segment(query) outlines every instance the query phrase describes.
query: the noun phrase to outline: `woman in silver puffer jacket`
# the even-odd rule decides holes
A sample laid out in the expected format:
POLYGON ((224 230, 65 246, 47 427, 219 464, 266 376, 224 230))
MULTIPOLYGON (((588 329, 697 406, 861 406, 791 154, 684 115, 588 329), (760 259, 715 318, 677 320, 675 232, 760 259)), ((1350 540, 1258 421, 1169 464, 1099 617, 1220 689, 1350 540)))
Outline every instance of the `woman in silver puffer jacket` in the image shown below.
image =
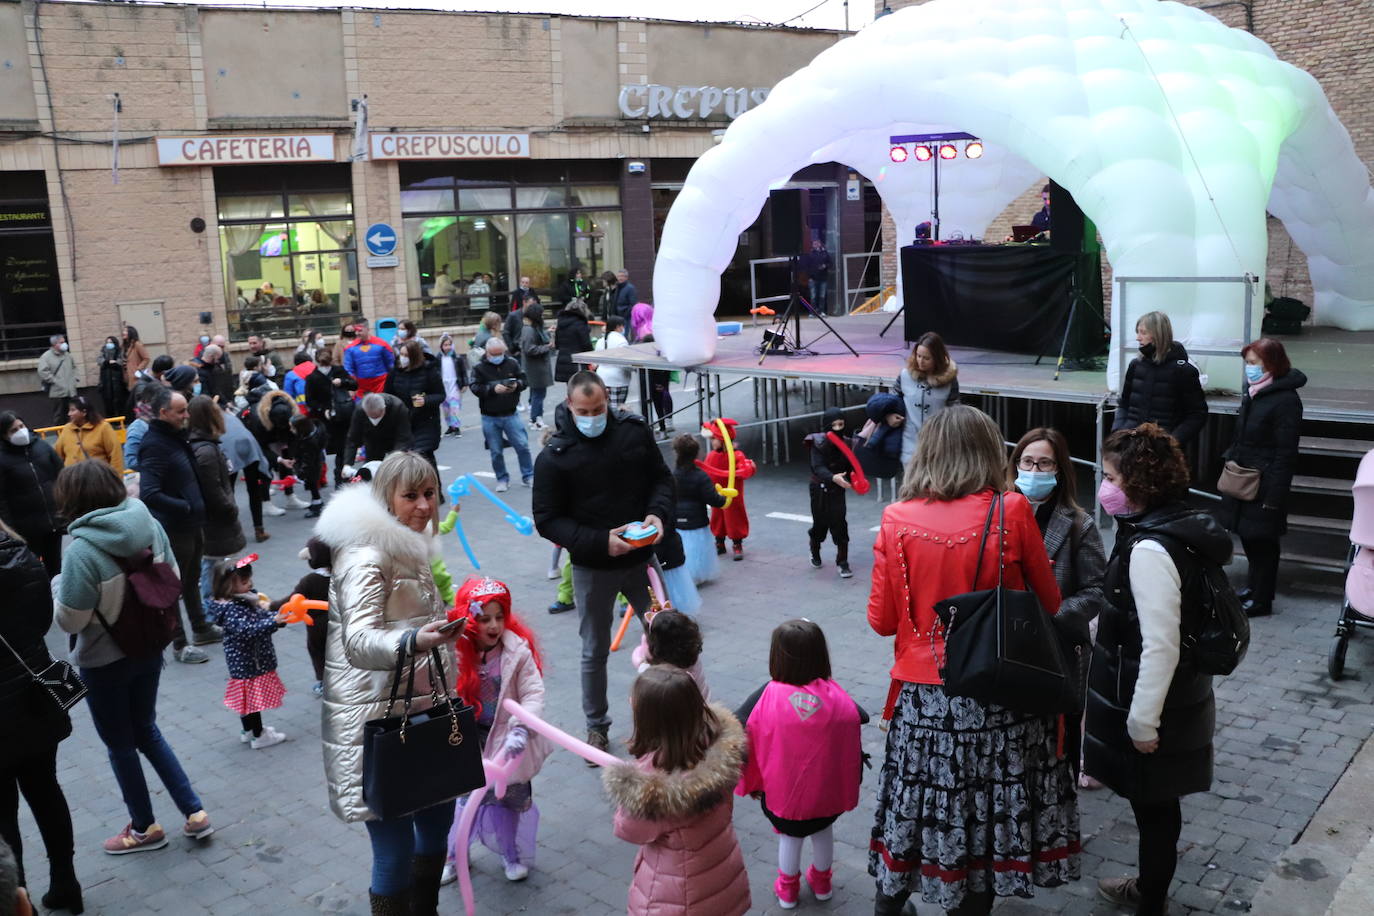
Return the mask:
POLYGON ((446 614, 431 572, 440 484, 432 465, 415 453, 403 452, 388 456, 369 485, 354 485, 341 490, 323 511, 315 532, 333 551, 322 717, 324 761, 332 810, 345 822, 365 821, 372 842, 373 862, 370 892, 372 914, 434 914, 454 805, 452 800, 405 817, 379 821, 365 804, 362 788, 364 722, 385 716, 398 649, 403 647, 415 666, 415 699, 412 712, 430 707, 430 647, 439 647, 449 685, 457 675, 450 641, 437 631, 446 614))

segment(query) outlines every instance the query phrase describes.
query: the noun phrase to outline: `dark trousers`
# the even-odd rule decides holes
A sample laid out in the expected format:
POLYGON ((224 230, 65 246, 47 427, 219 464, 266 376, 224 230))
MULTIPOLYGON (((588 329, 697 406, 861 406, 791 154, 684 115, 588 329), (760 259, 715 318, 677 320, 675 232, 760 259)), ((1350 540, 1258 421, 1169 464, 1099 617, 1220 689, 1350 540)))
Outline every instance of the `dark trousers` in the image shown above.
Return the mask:
POLYGON ((817 549, 829 534, 842 556, 846 556, 849 539, 847 516, 846 491, 837 486, 812 483, 810 487, 810 501, 813 524, 809 531, 810 543, 817 549))
POLYGON ((611 724, 607 691, 608 680, 607 665, 615 618, 614 607, 616 594, 623 594, 640 615, 649 607, 649 582, 646 562, 631 567, 608 569, 585 567, 574 564, 572 568, 574 598, 580 618, 579 629, 582 642, 581 667, 582 703, 588 729, 607 733, 611 724))
POLYGON ((12 848, 18 867, 18 885, 27 886, 22 855, 22 844, 18 821, 18 805, 20 792, 28 804, 41 834, 48 858, 50 874, 55 884, 73 875, 74 838, 69 808, 56 775, 57 743, 49 747, 36 750, 19 759, 0 765, 0 837, 12 848))
POLYGON ((1178 798, 1162 802, 1146 803, 1131 801, 1139 832, 1138 856, 1139 862, 1138 886, 1141 896, 1137 912, 1141 916, 1155 916, 1166 912, 1168 889, 1173 878, 1177 862, 1177 846, 1182 826, 1181 809, 1178 798))
POLYGON ((450 800, 416 812, 412 815, 383 820, 370 820, 366 822, 373 854, 370 891, 381 896, 394 896, 405 892, 412 884, 413 856, 442 856, 446 854, 448 836, 454 820, 455 801, 450 800))
POLYGON ((309 614, 314 625, 305 627, 307 643, 307 648, 315 675, 317 681, 323 681, 326 649, 326 640, 328 621, 328 610, 310 610, 309 614))
POLYGON ((59 531, 27 539, 29 549, 38 555, 42 561, 49 578, 57 576, 61 571, 61 548, 64 535, 59 531))
MULTIPOLYGON (((261 530, 263 526, 262 502, 265 497, 263 491, 266 481, 260 472, 258 463, 254 462, 242 469, 247 491, 250 513, 255 530, 261 530)), ((238 474, 232 476, 232 484, 237 485, 238 474)))
POLYGON ((1248 563, 1248 576, 1252 597, 1256 602, 1271 603, 1275 596, 1278 566, 1280 555, 1280 543, 1278 539, 1253 539, 1241 537, 1241 541, 1248 563))
POLYGON ((202 528, 191 530, 166 530, 181 578, 183 604, 185 608, 185 621, 179 620, 177 629, 173 639, 173 647, 178 650, 193 640, 194 634, 206 630, 206 625, 201 599, 199 578, 204 550, 204 536, 202 528), (184 624, 188 620, 192 630, 192 639, 188 640, 184 630, 184 624))
POLYGON ((58 426, 66 424, 69 420, 67 413, 71 398, 68 396, 50 397, 50 401, 53 409, 52 422, 53 426, 58 426))

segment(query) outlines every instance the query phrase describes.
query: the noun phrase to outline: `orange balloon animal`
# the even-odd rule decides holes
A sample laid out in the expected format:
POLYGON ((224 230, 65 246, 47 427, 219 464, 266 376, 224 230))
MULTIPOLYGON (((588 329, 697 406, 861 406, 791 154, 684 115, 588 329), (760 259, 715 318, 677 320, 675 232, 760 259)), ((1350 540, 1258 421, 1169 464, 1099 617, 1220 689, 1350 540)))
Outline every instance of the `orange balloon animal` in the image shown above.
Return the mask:
POLYGON ((303 595, 296 593, 280 606, 279 613, 283 614, 285 623, 298 623, 303 622, 308 625, 314 625, 314 622, 307 611, 314 610, 328 610, 328 601, 312 600, 306 599, 303 595))

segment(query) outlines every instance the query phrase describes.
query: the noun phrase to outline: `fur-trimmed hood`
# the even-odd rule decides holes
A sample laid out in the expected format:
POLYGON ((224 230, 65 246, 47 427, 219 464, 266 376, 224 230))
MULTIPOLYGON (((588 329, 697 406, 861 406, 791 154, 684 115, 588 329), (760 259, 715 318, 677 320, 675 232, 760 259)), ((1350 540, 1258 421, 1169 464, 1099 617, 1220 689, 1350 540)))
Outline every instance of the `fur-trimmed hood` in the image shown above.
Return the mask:
POLYGON ((410 557, 419 565, 427 565, 437 545, 431 536, 412 531, 401 524, 371 492, 370 484, 360 483, 344 487, 327 503, 314 529, 314 535, 329 546, 336 556, 345 548, 357 545, 371 546, 385 556, 398 558, 410 557))
POLYGON ((702 760, 689 770, 666 772, 632 762, 607 768, 603 774, 603 783, 612 801, 632 817, 653 820, 670 820, 701 814, 731 795, 744 766, 747 750, 745 734, 739 722, 729 710, 717 704, 708 704, 720 723, 720 733, 707 750, 702 760))
POLYGON ((956 361, 950 356, 945 372, 937 374, 920 374, 913 372, 913 377, 933 387, 941 387, 949 385, 957 376, 958 370, 956 361))

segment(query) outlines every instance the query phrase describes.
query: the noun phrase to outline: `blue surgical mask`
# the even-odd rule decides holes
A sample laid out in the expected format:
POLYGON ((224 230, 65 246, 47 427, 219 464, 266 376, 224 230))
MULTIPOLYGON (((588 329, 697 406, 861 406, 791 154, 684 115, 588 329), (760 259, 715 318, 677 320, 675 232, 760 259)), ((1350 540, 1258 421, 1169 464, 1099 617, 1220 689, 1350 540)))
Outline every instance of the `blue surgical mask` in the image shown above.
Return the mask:
POLYGON ((499 365, 505 360, 505 354, 492 355, 488 354, 487 361, 494 365, 499 365))
POLYGON ((588 438, 597 438, 606 430, 608 419, 608 412, 589 416, 577 415, 573 416, 578 430, 582 435, 588 438))
POLYGON ((1053 472, 1031 471, 1019 470, 1015 482, 1018 489, 1031 501, 1040 502, 1048 498, 1053 492, 1057 484, 1057 475, 1053 472))
POLYGON ((1264 376, 1264 368, 1261 366, 1247 363, 1244 367, 1245 376, 1248 382, 1253 384, 1259 381, 1264 376))
POLYGON ((202 383, 196 382, 193 386, 192 390, 193 396, 199 396, 202 392, 202 383))

